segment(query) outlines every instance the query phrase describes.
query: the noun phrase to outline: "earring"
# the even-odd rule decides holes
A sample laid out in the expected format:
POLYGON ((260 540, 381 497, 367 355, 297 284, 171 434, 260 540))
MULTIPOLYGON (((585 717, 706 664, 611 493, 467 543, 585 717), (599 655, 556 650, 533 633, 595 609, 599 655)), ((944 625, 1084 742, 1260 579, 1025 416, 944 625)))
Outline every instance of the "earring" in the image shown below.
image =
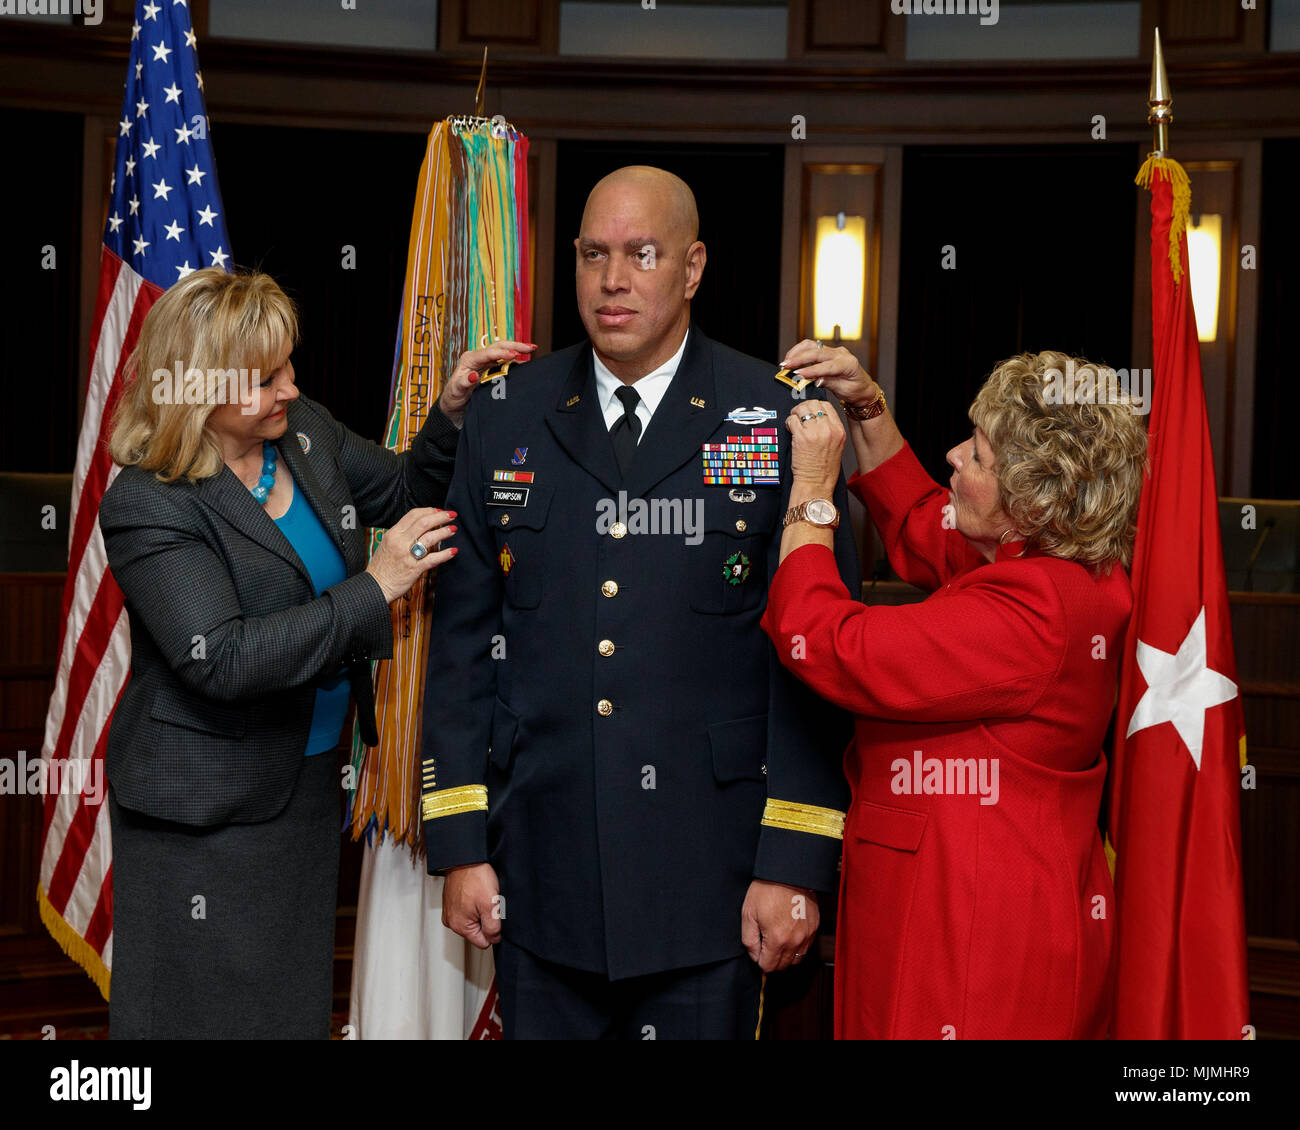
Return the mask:
MULTIPOLYGON (((999 544, 1004 547, 1009 537, 1019 537, 1014 528, 1009 528, 1000 535, 999 544)), ((1017 559, 1023 557, 1027 547, 1027 543, 1022 544, 1021 552, 1017 554, 1012 554, 1008 553, 1008 555, 1017 559)))

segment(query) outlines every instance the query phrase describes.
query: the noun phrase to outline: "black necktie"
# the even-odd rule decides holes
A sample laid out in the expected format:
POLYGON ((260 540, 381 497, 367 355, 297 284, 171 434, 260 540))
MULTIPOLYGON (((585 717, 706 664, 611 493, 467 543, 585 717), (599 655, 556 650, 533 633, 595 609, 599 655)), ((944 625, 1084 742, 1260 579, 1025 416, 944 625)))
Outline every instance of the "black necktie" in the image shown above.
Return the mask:
POLYGON ((616 395, 624 407, 624 415, 609 429, 621 473, 626 472, 635 454, 641 432, 641 423, 636 413, 636 407, 640 399, 639 395, 634 388, 624 385, 616 390, 616 395))

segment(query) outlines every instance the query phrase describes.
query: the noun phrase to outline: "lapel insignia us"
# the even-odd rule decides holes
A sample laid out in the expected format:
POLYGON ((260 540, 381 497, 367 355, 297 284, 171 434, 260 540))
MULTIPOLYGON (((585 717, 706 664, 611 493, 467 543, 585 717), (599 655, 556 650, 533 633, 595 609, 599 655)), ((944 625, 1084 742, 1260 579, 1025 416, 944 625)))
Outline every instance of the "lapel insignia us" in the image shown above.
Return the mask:
POLYGON ((751 564, 747 556, 741 552, 735 552, 723 564, 723 575, 727 582, 733 586, 742 584, 750 574, 751 564))
POLYGON ((297 438, 304 454, 309 453, 311 446, 311 440, 309 436, 302 432, 297 432, 297 438))
POLYGON ((703 408, 707 405, 703 398, 693 397, 689 399, 691 405, 698 408, 703 408))

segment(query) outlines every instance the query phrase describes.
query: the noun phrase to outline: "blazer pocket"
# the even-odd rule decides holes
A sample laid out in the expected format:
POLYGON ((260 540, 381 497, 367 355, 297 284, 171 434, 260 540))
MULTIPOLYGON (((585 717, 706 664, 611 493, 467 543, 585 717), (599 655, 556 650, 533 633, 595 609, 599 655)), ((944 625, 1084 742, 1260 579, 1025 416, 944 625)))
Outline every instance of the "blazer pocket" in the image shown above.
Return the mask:
POLYGON ((498 698, 494 701, 489 758, 492 765, 503 772, 508 768, 514 748, 519 722, 519 716, 498 698))
POLYGON ((853 832, 857 839, 906 852, 917 852, 922 839, 927 819, 926 813, 879 805, 868 801, 860 801, 856 807, 853 832))
POLYGON ((162 687, 155 692, 150 715, 156 720, 198 731, 228 738, 239 738, 245 733, 247 708, 234 704, 218 703, 187 695, 183 696, 170 688, 162 687))
POLYGON ((705 529, 700 545, 689 546, 688 599, 690 608, 696 612, 719 615, 734 614, 755 609, 765 596, 767 587, 767 539, 738 532, 733 525, 730 529, 705 529))
POLYGON ((483 486, 486 520, 495 537, 498 567, 504 576, 504 595, 508 604, 519 609, 538 608, 543 594, 543 581, 546 568, 545 527, 554 487, 549 485, 497 483, 484 482, 483 486), (528 500, 522 505, 494 505, 493 497, 503 498, 511 492, 528 500))
POLYGON ((709 725, 708 732, 712 753, 714 777, 720 783, 741 780, 752 780, 761 782, 765 780, 765 760, 767 737, 767 713, 709 725))

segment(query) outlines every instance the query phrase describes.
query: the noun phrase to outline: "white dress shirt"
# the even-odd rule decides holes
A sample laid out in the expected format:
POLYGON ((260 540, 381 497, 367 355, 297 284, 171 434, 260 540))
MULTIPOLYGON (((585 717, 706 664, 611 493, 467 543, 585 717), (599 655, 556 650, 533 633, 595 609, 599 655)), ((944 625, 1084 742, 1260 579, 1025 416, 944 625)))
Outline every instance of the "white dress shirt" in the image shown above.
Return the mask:
MULTIPOLYGON (((639 398, 635 411, 642 425, 638 443, 643 436, 657 407, 672 381, 683 355, 689 335, 689 327, 680 346, 674 355, 656 370, 640 378, 631 385, 638 392, 639 398)), ((624 407, 615 392, 625 384, 603 364, 599 356, 593 351, 595 376, 599 401, 608 431, 624 414, 624 407)))

